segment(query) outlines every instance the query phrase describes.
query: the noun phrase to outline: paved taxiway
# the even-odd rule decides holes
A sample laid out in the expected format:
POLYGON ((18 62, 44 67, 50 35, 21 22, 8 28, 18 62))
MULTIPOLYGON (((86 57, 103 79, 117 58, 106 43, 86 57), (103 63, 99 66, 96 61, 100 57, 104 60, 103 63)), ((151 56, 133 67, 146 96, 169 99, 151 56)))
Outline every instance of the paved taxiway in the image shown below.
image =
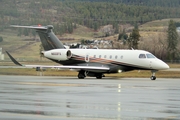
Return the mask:
POLYGON ((128 119, 136 120, 145 119, 154 120, 158 119, 165 120, 173 120, 180 119, 180 79, 171 79, 159 78, 158 77, 156 81, 152 81, 148 78, 107 78, 99 80, 93 78, 89 78, 82 80, 76 78, 66 77, 58 77, 36 76, 8 76, 2 75, 0 78, 0 120, 60 120, 58 119, 67 120, 89 120, 93 119, 98 120, 114 119, 121 120, 128 119))

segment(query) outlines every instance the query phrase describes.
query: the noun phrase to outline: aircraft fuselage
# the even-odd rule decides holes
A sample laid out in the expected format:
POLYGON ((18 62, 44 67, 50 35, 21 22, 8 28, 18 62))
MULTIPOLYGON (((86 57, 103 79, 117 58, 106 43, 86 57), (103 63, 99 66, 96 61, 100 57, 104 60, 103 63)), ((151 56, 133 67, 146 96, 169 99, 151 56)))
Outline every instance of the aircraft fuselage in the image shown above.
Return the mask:
POLYGON ((110 67, 110 70, 106 72, 114 73, 117 72, 123 72, 132 70, 136 69, 143 70, 159 70, 168 69, 169 67, 168 65, 161 60, 155 57, 155 56, 148 52, 143 50, 120 50, 98 49, 53 49, 55 50, 51 50, 44 52, 44 56, 54 61, 63 65, 70 65, 85 66, 89 66, 110 67))

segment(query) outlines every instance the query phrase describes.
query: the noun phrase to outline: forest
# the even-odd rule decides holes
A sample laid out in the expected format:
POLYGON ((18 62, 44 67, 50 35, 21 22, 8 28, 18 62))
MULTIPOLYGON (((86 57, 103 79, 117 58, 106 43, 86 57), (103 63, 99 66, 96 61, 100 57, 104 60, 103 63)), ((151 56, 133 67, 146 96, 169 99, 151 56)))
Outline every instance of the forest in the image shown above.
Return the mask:
POLYGON ((82 25, 92 29, 97 30, 101 26, 105 25, 112 24, 114 28, 119 24, 124 24, 126 23, 134 25, 135 23, 142 24, 154 20, 160 20, 166 18, 178 18, 180 15, 180 0, 171 0, 173 1, 167 0, 30 0, 32 1, 26 0, 0 0, 0 31, 6 28, 11 24, 27 25, 38 24, 40 23, 45 25, 52 24, 56 27, 55 31, 59 31, 58 34, 62 34, 68 30, 69 33, 71 33, 76 24, 82 25))
MULTIPOLYGON (((170 60, 174 59, 174 57, 179 60, 180 55, 173 55, 173 58, 166 55, 168 46, 166 42, 167 33, 167 29, 163 28, 163 30, 158 34, 156 30, 155 33, 159 35, 154 36, 147 40, 140 35, 138 29, 136 30, 128 31, 130 35, 125 34, 128 32, 123 30, 119 31, 121 25, 137 26, 137 28, 145 23, 156 20, 161 20, 165 19, 178 18, 180 17, 180 0, 118 0, 0 0, 0 32, 2 32, 8 28, 9 28, 9 25, 47 25, 52 24, 54 27, 55 34, 62 36, 64 33, 68 33, 72 34, 75 29, 79 26, 84 26, 96 32, 103 26, 112 25, 114 35, 119 34, 118 43, 114 43, 118 46, 120 43, 122 38, 129 40, 129 43, 136 44, 133 48, 137 49, 139 43, 139 48, 152 52, 155 55, 162 59, 166 59, 170 60), (138 35, 138 43, 133 43, 134 39, 138 35), (144 40, 142 43, 142 39, 144 40)), ((31 35, 36 36, 35 31, 31 31, 19 29, 18 36, 25 35, 23 36, 28 36, 29 32, 31 32, 31 35)), ((176 48, 172 49, 170 54, 172 53, 175 54, 174 51, 180 53, 177 45, 176 48)), ((177 26, 180 26, 180 23, 175 23, 176 27, 173 27, 173 32, 177 26)), ((121 44, 119 48, 123 48, 121 44)), ((177 37, 176 40, 180 40, 177 37)), ((105 36, 110 34, 105 34, 105 36)))
POLYGON ((169 7, 179 7, 180 1, 178 0, 170 0, 172 1, 168 0, 76 0, 78 1, 82 1, 97 2, 109 2, 118 3, 122 3, 132 5, 147 6, 154 6, 169 7))

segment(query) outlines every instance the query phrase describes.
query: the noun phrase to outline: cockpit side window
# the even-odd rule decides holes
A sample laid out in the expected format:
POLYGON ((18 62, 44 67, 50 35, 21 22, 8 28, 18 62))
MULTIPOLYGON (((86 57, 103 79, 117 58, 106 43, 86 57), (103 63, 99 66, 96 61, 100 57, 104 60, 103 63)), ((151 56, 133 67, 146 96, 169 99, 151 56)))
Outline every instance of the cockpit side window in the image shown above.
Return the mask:
POLYGON ((139 58, 146 58, 146 55, 145 54, 141 54, 140 53, 139 58))
POLYGON ((146 54, 147 58, 155 58, 155 56, 151 54, 146 54))

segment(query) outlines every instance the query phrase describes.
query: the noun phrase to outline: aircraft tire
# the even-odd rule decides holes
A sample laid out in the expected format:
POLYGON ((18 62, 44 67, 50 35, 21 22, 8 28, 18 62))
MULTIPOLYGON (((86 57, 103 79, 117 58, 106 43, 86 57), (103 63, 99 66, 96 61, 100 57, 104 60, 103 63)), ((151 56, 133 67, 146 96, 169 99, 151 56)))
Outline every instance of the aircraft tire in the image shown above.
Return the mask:
POLYGON ((102 74, 97 74, 96 77, 96 79, 102 79, 103 75, 102 77, 102 74))
POLYGON ((78 77, 80 79, 84 79, 85 77, 86 76, 82 73, 84 72, 79 72, 78 77))
POLYGON ((151 80, 156 80, 156 77, 155 76, 151 76, 151 80))

